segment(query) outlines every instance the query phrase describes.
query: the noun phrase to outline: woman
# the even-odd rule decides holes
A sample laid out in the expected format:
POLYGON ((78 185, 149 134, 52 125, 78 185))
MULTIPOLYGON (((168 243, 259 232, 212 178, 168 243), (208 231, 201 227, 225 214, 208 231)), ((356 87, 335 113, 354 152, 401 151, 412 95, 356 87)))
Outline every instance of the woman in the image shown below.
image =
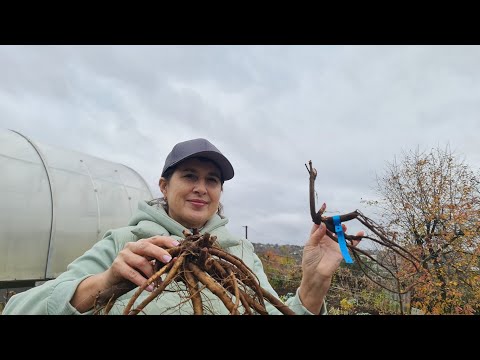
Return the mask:
MULTIPOLYGON (((261 262, 249 241, 232 235, 225 229, 228 219, 222 216, 220 200, 224 182, 233 178, 234 170, 228 159, 213 145, 205 139, 195 139, 176 144, 166 159, 159 183, 164 198, 155 202, 141 202, 127 227, 108 231, 102 239, 83 255, 71 263, 59 277, 44 284, 13 296, 6 305, 3 314, 93 314, 96 295, 127 280, 140 287, 154 273, 152 259, 166 263, 173 260, 166 250, 179 245, 179 240, 184 239, 183 230, 196 228, 202 234, 207 232, 216 236, 220 246, 228 252, 241 258, 257 276, 261 286, 272 294, 279 297, 269 283, 261 262)), ((286 303, 296 314, 325 314, 324 298, 330 286, 332 277, 342 259, 338 244, 326 236, 325 225, 314 225, 304 248, 302 263, 303 277, 295 296, 288 299, 286 303)), ((186 296, 179 284, 172 284, 169 291, 164 292, 160 300, 150 302, 142 311, 146 314, 193 314, 191 303, 183 300, 186 296)), ((229 314, 221 301, 205 289, 201 295, 208 299, 209 310, 216 314, 229 314)), ((109 314, 121 314, 136 288, 117 299, 109 314)), ((276 308, 266 302, 267 309, 270 314, 281 314, 276 308)), ((144 291, 135 304, 140 304, 149 294, 144 291)))

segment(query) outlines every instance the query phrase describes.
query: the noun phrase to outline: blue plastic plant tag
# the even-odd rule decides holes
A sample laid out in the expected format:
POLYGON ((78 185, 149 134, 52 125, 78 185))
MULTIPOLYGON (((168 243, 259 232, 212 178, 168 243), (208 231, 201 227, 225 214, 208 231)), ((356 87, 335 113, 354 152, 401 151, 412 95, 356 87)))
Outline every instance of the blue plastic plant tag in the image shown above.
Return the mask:
POLYGON ((340 221, 340 217, 341 216, 337 215, 332 217, 334 222, 335 230, 336 233, 338 238, 338 241, 342 255, 346 262, 347 263, 353 263, 353 261, 351 257, 350 256, 346 243, 342 226, 340 221))

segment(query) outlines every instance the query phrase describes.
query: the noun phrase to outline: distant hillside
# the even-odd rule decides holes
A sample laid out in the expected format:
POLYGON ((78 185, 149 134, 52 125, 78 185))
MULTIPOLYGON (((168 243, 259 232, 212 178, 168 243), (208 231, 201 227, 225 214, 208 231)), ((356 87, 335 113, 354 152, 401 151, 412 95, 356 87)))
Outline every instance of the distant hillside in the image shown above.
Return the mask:
POLYGON ((300 264, 301 262, 303 250, 303 246, 293 245, 264 244, 262 243, 252 243, 257 254, 260 257, 266 253, 271 252, 277 255, 285 257, 289 257, 294 258, 297 264, 300 264))
POLYGON ((266 274, 272 286, 280 296, 291 296, 296 290, 300 284, 302 272, 301 271, 301 265, 303 250, 303 246, 291 245, 265 244, 261 243, 253 243, 255 251, 261 260, 266 274))

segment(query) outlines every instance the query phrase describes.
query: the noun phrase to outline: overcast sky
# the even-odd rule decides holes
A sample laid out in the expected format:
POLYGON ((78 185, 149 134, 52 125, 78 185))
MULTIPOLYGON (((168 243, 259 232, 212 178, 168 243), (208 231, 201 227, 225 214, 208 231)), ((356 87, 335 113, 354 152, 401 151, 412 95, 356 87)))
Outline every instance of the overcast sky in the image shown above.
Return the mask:
MULTIPOLYGON (((225 183, 222 199, 232 232, 243 236, 248 225, 248 239, 254 242, 304 245, 311 227, 308 194, 308 173, 304 164, 311 160, 319 173, 316 183, 319 203, 326 202, 329 216, 359 209, 368 217, 372 211, 361 200, 374 198, 375 175, 383 172, 385 165, 405 150, 424 149, 447 145, 476 170, 480 167, 480 46, 0 46, 0 127, 15 130, 38 142, 82 152, 132 167, 147 181, 155 195, 159 194, 157 183, 166 156, 175 143, 197 137, 208 138, 229 158, 235 169, 235 178, 225 183)), ((360 229, 359 225, 350 224, 351 231, 360 229)))

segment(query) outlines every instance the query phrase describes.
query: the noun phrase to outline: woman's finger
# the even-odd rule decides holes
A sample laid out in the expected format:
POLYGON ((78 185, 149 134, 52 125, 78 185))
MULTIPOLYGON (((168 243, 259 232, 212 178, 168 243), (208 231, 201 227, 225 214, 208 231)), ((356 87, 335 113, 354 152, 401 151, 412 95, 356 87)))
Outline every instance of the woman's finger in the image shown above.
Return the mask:
MULTIPOLYGON (((362 240, 352 240, 352 246, 357 246, 360 242, 362 240)), ((363 237, 364 235, 364 231, 360 231, 358 232, 357 232, 356 236, 360 236, 363 237)))
MULTIPOLYGON (((128 247, 131 252, 144 257, 148 260, 156 259, 164 263, 170 262, 171 256, 164 248, 152 243, 152 237, 147 239, 141 239, 136 242, 132 243, 127 243, 125 247, 128 247)), ((172 244, 172 240, 176 241, 170 238, 169 242, 172 244)))
POLYGON ((169 236, 161 236, 157 235, 146 239, 142 239, 150 242, 152 242, 151 243, 160 247, 166 248, 170 248, 178 246, 180 243, 176 240, 169 236))

